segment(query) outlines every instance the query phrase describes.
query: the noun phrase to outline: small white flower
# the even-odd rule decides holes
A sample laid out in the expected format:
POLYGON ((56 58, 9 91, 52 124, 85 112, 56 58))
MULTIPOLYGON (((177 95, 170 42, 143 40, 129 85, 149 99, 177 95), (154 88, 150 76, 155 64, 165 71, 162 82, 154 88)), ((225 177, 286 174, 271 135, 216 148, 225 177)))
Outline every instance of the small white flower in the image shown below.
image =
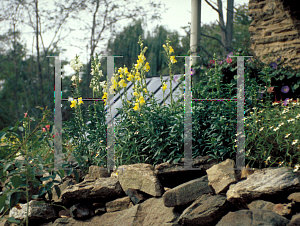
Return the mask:
POLYGON ((293 141, 292 145, 296 144, 298 141, 298 139, 297 139, 293 141))
POLYGON ((288 136, 292 135, 290 134, 288 134, 284 137, 287 138, 288 138, 288 136))
POLYGON ((300 165, 296 164, 298 165, 295 165, 294 169, 295 168, 293 171, 293 172, 297 172, 300 166, 300 165))
POLYGON ((261 131, 265 128, 263 126, 259 131, 261 131))
POLYGON ((74 74, 71 79, 71 81, 75 81, 76 77, 74 74))
POLYGON ((72 97, 69 97, 68 100, 70 102, 74 100, 72 97))

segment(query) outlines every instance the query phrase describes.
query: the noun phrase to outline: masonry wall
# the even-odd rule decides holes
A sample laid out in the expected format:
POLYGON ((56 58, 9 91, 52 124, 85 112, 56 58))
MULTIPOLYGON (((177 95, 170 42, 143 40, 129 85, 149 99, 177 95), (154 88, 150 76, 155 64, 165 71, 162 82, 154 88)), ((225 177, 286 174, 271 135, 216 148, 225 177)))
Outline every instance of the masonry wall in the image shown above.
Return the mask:
POLYGON ((283 67, 288 65, 295 69, 300 69, 300 0, 249 0, 249 14, 254 21, 250 24, 249 31, 251 36, 250 41, 250 50, 253 55, 265 63, 269 63, 273 62, 280 57, 283 61, 283 67), (264 56, 268 56, 271 52, 272 56, 270 57, 263 58, 264 56))

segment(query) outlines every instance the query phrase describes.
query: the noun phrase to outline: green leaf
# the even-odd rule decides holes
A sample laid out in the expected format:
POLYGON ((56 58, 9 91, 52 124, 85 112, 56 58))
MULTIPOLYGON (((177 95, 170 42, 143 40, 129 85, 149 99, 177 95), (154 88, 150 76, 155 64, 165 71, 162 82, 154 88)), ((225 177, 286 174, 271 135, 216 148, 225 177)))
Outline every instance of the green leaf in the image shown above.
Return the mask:
POLYGON ((3 171, 4 172, 13 164, 10 163, 8 163, 4 166, 3 171))
POLYGON ((299 86, 299 84, 295 84, 293 88, 294 88, 295 91, 299 86))
POLYGON ((7 195, 6 194, 2 194, 0 197, 0 212, 5 205, 5 202, 7 198, 7 195))
POLYGON ((9 125, 8 130, 13 130, 15 128, 11 126, 10 127, 9 125))
POLYGON ((52 193, 51 189, 49 190, 47 190, 48 196, 50 201, 51 199, 52 201, 52 193))
POLYGON ((12 179, 10 179, 12 183, 12 185, 16 188, 18 188, 22 183, 21 177, 17 175, 12 177, 10 178, 12 179))
POLYGON ((38 195, 40 196, 44 194, 45 192, 45 187, 41 187, 39 191, 39 194, 38 195))
POLYGON ((77 171, 75 170, 73 171, 76 179, 77 183, 79 183, 79 176, 77 171))
POLYGON ((58 198, 60 198, 61 192, 59 187, 57 186, 59 185, 54 185, 55 190, 57 194, 58 198))
POLYGON ((38 195, 32 195, 33 200, 34 199, 36 199, 40 196, 38 195))
POLYGON ((40 171, 44 170, 43 169, 43 164, 37 164, 37 166, 38 166, 40 171))
POLYGON ((23 132, 24 130, 24 128, 22 127, 18 127, 19 131, 23 132))
POLYGON ((19 225, 20 221, 21 220, 18 220, 13 217, 11 217, 7 218, 8 221, 12 223, 18 223, 19 225))
POLYGON ((59 170, 60 174, 60 176, 63 180, 65 173, 65 171, 63 170, 59 170))
POLYGON ((20 197, 20 193, 16 192, 12 194, 10 198, 10 208, 12 208, 18 204, 19 202, 20 197))
POLYGON ((43 177, 39 179, 42 181, 46 181, 52 178, 52 176, 46 176, 48 177, 43 177))
POLYGON ((0 138, 1 136, 1 134, 5 132, 10 128, 7 127, 3 129, 2 129, 0 133, 0 138))
POLYGON ((72 172, 72 170, 67 170, 67 176, 70 176, 72 172))

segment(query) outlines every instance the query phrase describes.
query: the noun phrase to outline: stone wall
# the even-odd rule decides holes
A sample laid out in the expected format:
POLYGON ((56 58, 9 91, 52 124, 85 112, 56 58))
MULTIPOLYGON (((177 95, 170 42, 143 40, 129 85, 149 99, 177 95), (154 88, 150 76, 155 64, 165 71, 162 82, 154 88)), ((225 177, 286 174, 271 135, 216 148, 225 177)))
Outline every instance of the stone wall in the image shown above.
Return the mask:
POLYGON ((249 14, 253 20, 249 27, 249 31, 251 36, 250 41, 250 51, 252 55, 258 58, 265 63, 269 63, 273 62, 280 57, 283 59, 283 66, 290 66, 294 69, 300 69, 300 4, 297 4, 295 0, 249 0, 249 14), (272 56, 270 57, 263 58, 263 56, 268 56, 271 52, 272 56))

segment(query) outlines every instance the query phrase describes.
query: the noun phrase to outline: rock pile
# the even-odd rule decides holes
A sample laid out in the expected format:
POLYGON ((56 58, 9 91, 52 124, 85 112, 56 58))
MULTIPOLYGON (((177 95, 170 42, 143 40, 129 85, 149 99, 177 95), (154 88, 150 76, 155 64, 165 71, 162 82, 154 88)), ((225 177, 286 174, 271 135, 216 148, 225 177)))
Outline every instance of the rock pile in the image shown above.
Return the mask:
MULTIPOLYGON (((207 226, 247 226, 262 225, 293 226, 300 225, 300 186, 298 174, 285 167, 256 170, 252 173, 246 173, 239 171, 231 170, 235 165, 234 160, 228 159, 220 163, 208 156, 193 159, 193 167, 198 170, 184 170, 184 158, 177 164, 164 163, 154 166, 145 163, 119 166, 117 170, 109 175, 105 169, 95 166, 91 166, 88 173, 79 184, 72 178, 63 178, 59 184, 62 195, 58 196, 53 187, 53 204, 63 205, 67 210, 48 204, 36 205, 37 200, 30 200, 29 205, 29 225, 57 226, 61 225, 68 226, 81 225, 114 226, 118 225, 127 226, 147 226, 151 225, 160 226, 200 225, 207 226)), ((26 211, 26 204, 20 204, 19 208, 14 207, 8 215, 19 219, 24 219, 26 211)))

